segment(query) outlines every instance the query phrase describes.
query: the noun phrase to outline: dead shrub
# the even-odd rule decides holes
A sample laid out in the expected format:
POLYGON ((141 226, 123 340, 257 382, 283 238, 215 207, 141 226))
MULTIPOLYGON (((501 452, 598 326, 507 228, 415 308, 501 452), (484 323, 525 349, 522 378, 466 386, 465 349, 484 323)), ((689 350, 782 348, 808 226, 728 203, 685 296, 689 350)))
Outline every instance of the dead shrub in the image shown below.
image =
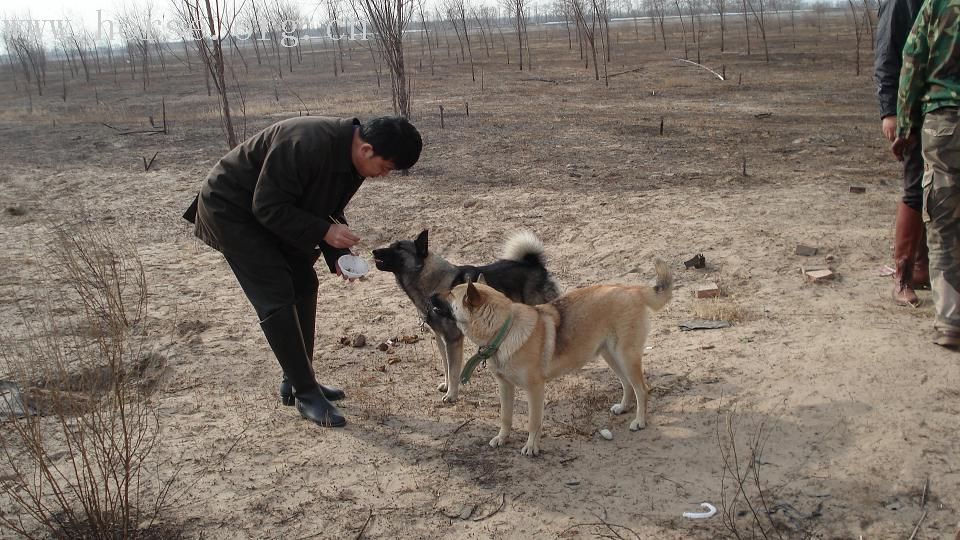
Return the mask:
POLYGON ((0 459, 6 472, 0 485, 0 496, 7 511, 0 512, 0 528, 28 538, 178 538, 180 533, 173 527, 160 525, 176 475, 163 479, 155 470, 161 434, 158 403, 151 395, 163 357, 146 351, 147 284, 142 263, 131 243, 122 241, 117 234, 82 223, 56 228, 42 258, 44 270, 35 289, 42 293, 20 303, 23 330, 17 335, 0 335, 0 368, 10 386, 21 390, 22 414, 11 414, 0 426, 0 459))

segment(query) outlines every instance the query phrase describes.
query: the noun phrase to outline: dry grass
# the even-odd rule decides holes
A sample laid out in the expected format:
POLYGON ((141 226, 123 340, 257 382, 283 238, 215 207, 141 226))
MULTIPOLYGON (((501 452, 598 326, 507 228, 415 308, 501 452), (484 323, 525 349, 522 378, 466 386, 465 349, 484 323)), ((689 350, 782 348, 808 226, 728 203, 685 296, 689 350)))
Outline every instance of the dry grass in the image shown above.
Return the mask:
POLYGON ((707 320, 720 320, 732 322, 743 322, 750 319, 749 312, 732 299, 722 298, 699 300, 694 307, 694 317, 707 320))

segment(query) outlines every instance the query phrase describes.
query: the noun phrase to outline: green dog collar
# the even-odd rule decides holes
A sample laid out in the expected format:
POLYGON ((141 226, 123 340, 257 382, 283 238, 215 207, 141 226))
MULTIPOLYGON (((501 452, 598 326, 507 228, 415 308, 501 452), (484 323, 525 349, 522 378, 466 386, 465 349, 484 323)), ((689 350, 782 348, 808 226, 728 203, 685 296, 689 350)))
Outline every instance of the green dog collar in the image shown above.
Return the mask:
POLYGON ((478 352, 468 360, 462 371, 460 379, 461 384, 467 384, 471 377, 473 372, 481 361, 487 360, 495 354, 505 338, 512 323, 512 316, 509 316, 497 334, 489 345, 480 347, 478 352))

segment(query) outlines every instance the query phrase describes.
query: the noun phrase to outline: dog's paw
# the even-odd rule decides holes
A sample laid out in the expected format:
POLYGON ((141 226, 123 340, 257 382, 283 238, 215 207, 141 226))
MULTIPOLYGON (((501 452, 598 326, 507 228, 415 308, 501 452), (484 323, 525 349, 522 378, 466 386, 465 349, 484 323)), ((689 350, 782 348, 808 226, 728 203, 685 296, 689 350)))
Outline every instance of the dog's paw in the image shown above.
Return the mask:
POLYGON ((528 441, 521 450, 521 455, 534 457, 538 456, 540 452, 539 443, 535 441, 528 441))
POLYGON ((629 429, 632 431, 637 431, 646 427, 646 421, 643 419, 636 419, 631 422, 629 429))
POLYGON ((438 384, 437 391, 442 392, 447 392, 448 387, 446 383, 447 382, 445 382, 438 384))
POLYGON ((453 403, 457 401, 458 400, 458 396, 457 394, 449 393, 449 392, 443 396, 442 401, 442 402, 447 403, 453 403))
POLYGON ((489 445, 494 448, 502 447, 506 442, 508 436, 497 435, 489 441, 489 445))
POLYGON ((622 405, 621 402, 613 405, 610 409, 611 413, 615 415, 619 415, 623 413, 628 411, 631 407, 622 405))

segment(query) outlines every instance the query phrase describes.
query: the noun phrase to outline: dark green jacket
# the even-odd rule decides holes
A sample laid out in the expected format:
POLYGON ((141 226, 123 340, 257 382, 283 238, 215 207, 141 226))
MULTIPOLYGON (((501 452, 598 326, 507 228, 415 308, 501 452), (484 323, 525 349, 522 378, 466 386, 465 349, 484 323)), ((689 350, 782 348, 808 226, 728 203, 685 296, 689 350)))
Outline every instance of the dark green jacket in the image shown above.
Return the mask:
POLYGON ((913 129, 920 128, 924 115, 941 108, 960 106, 960 0, 925 0, 904 46, 902 67, 898 93, 898 135, 903 138, 913 129))
POLYGON ((203 184, 197 199, 183 216, 195 224, 195 236, 228 257, 256 261, 278 249, 297 256, 316 258, 322 252, 331 270, 335 269, 332 262, 349 250, 333 248, 322 241, 333 219, 346 223, 343 211, 363 181, 354 168, 350 154, 355 126, 359 126, 359 120, 322 117, 297 117, 273 124, 236 147, 218 161, 203 184))

